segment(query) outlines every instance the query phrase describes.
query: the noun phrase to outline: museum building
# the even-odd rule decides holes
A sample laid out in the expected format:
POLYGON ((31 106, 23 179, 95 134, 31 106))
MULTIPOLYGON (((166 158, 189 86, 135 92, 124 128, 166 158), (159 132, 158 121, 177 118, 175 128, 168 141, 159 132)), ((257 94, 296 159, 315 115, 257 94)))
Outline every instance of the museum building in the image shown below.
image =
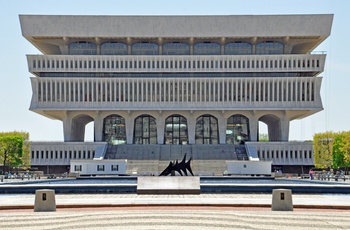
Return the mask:
POLYGON ((128 172, 138 174, 159 173, 170 160, 180 159, 185 153, 193 158, 194 171, 202 174, 221 175, 225 170, 225 160, 246 160, 255 155, 262 161, 272 161, 273 167, 287 171, 300 171, 301 167, 313 167, 313 142, 289 142, 289 127, 292 120, 301 119, 323 110, 320 92, 322 79, 320 75, 324 70, 326 54, 312 51, 330 35, 333 15, 261 15, 217 16, 91 16, 19 15, 22 35, 43 54, 27 54, 28 67, 31 74, 32 97, 30 110, 51 119, 63 121, 64 142, 31 142, 31 165, 48 173, 66 171, 71 159, 128 159, 128 172), (259 122, 265 123, 268 129, 268 142, 259 142, 259 122), (85 128, 92 121, 94 128, 94 142, 84 142, 85 128))

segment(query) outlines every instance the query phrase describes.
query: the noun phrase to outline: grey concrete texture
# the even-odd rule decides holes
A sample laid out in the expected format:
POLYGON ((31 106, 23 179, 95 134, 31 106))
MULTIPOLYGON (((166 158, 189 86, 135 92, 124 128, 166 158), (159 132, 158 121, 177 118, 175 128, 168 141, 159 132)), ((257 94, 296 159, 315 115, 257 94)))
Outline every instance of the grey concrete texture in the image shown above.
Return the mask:
POLYGON ((13 194, 11 195, 0 195, 0 229, 116 229, 230 229, 296 229, 300 230, 307 229, 350 229, 350 195, 303 195, 297 194, 293 196, 294 211, 271 211, 272 194, 212 194, 190 195, 147 195, 125 194, 74 194, 66 195, 56 194, 57 212, 33 212, 35 194, 13 194), (16 209, 5 209, 11 207, 16 209))

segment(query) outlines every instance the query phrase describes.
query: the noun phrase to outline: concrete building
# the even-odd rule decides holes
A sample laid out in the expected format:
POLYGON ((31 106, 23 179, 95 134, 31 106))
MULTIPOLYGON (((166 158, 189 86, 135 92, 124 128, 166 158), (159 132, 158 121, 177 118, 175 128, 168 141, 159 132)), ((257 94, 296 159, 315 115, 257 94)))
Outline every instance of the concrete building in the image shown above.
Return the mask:
POLYGON ((333 15, 179 16, 67 16, 19 15, 23 36, 44 54, 27 56, 33 94, 30 110, 49 118, 63 121, 64 142, 57 143, 31 142, 31 165, 47 171, 65 171, 71 159, 92 159, 97 155, 107 158, 127 158, 139 174, 160 171, 169 160, 180 159, 184 152, 193 157, 196 171, 220 174, 223 161, 239 158, 237 150, 243 143, 248 156, 256 154, 262 160, 272 160, 274 167, 288 171, 300 171, 300 166, 312 167, 313 163, 312 143, 300 142, 289 142, 289 127, 291 121, 309 116, 323 109, 320 90, 326 55, 311 52, 330 35, 333 15), (94 121, 94 142, 84 142, 85 126, 94 121), (269 142, 259 142, 259 121, 267 124, 269 142), (210 166, 204 164, 212 164, 216 169, 211 170, 210 166))

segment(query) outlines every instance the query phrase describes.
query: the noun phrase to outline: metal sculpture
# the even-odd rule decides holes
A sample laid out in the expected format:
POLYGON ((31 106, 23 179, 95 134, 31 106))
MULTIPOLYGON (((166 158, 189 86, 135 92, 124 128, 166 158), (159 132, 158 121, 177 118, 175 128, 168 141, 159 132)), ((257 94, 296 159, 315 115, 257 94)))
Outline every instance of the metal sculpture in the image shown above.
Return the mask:
POLYGON ((169 161, 171 162, 169 164, 167 167, 159 176, 166 176, 170 174, 175 171, 179 173, 182 177, 183 176, 182 171, 187 177, 187 169, 191 174, 193 177, 194 175, 191 168, 190 163, 192 159, 192 156, 186 163, 186 154, 185 154, 183 159, 179 164, 177 159, 176 162, 177 163, 169 161))

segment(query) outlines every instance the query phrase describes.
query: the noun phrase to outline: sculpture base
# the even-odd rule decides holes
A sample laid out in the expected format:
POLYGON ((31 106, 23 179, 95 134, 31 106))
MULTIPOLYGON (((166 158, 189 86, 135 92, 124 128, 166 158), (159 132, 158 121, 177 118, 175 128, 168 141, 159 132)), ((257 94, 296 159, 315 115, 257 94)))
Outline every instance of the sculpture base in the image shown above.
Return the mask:
POLYGON ((200 194, 200 177, 138 177, 137 184, 137 194, 193 194, 200 194))

